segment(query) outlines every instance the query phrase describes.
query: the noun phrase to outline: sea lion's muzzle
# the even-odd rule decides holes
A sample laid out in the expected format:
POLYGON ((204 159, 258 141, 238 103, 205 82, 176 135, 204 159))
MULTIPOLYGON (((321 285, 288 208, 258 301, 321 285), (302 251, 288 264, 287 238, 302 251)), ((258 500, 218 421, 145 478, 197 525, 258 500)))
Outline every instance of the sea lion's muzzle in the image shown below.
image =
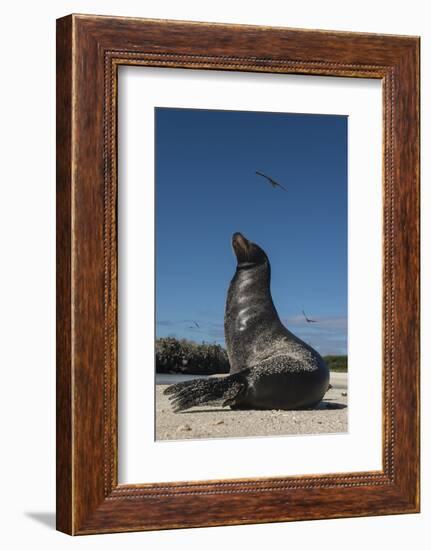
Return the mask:
POLYGON ((249 241, 240 233, 234 233, 232 236, 232 245, 235 252, 238 256, 238 252, 242 252, 243 254, 247 254, 249 246, 249 241))
POLYGON ((237 257, 238 261, 247 257, 249 249, 249 242, 241 233, 237 232, 232 235, 232 245, 235 253, 237 257))

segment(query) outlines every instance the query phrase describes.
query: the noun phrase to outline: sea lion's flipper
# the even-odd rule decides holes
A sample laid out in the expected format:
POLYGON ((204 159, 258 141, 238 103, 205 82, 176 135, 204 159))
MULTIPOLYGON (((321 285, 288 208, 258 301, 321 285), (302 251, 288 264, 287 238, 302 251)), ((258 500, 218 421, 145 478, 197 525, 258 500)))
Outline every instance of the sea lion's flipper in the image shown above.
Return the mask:
POLYGON ((247 385, 246 379, 242 373, 238 373, 222 378, 218 378, 200 379, 178 383, 170 386, 164 390, 164 394, 168 395, 175 412, 179 412, 190 408, 212 402, 222 401, 222 406, 227 406, 236 403, 239 396, 243 394, 247 385))
POLYGON ((188 380, 190 381, 186 381, 170 385, 163 391, 164 396, 165 395, 171 395, 175 393, 176 393, 179 388, 185 388, 189 386, 194 384, 197 380, 188 380))

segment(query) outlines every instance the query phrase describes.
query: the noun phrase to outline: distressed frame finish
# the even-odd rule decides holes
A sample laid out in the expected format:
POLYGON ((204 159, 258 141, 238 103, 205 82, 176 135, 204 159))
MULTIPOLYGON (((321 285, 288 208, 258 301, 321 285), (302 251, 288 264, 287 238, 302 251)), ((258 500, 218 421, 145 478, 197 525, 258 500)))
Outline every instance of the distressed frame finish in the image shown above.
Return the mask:
POLYGON ((419 38, 413 37, 299 30, 279 28, 73 15, 57 20, 57 529, 70 534, 79 534, 312 519, 418 512, 419 508, 419 90, 419 38), (384 144, 383 181, 384 204, 383 323, 383 471, 199 482, 118 485, 117 472, 117 252, 116 214, 117 186, 117 66, 132 65, 255 72, 375 78, 383 81, 384 144))

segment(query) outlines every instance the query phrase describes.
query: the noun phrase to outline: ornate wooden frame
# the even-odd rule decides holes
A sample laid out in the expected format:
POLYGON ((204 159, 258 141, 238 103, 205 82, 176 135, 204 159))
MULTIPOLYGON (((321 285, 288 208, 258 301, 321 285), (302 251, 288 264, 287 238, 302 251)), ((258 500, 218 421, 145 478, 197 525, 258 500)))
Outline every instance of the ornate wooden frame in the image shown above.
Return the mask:
POLYGON ((418 512, 419 508, 419 38, 413 37, 108 17, 72 15, 57 20, 57 529, 70 534, 79 534, 388 514, 418 512), (384 229, 383 302, 384 351, 382 471, 336 474, 198 482, 119 485, 117 478, 117 361, 116 146, 116 110, 117 66, 125 64, 272 73, 286 73, 375 78, 383 81, 384 123, 384 229))

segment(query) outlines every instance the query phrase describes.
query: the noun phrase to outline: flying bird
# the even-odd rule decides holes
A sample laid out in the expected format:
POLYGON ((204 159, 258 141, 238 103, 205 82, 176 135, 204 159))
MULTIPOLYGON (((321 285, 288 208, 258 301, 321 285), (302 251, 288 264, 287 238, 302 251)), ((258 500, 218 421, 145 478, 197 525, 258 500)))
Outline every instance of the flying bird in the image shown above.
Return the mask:
POLYGON ((267 179, 269 183, 274 189, 277 187, 279 187, 286 192, 287 192, 287 189, 279 183, 270 177, 258 171, 255 172, 255 173, 260 176, 267 179))
POLYGON ((309 318, 308 318, 303 309, 302 312, 304 316, 307 323, 314 323, 317 321, 309 318))
POLYGON ((200 328, 199 324, 195 321, 193 321, 193 322, 195 326, 191 326, 189 327, 190 329, 193 328, 193 329, 196 328, 200 329, 200 328))

